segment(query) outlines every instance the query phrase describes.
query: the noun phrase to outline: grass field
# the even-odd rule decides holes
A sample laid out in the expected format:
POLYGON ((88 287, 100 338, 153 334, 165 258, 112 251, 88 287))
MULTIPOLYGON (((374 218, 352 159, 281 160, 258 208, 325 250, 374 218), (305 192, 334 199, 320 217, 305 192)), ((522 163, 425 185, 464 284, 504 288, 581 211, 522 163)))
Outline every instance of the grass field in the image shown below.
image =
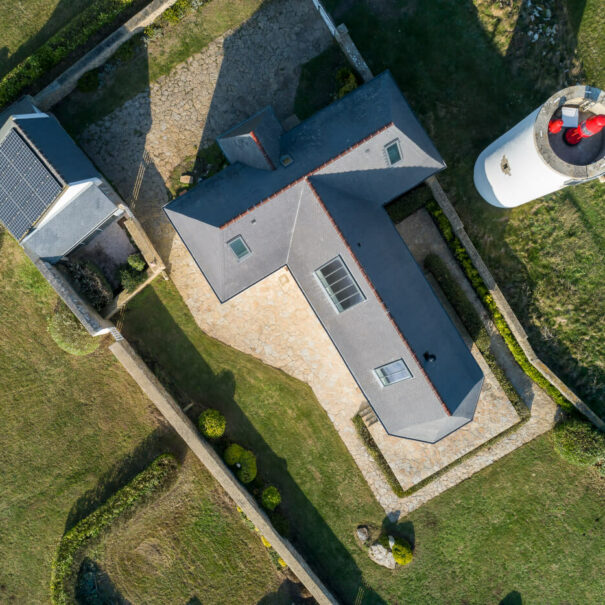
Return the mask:
POLYGON ((10 237, 0 231, 0 425, 0 474, 3 478, 0 511, 0 602, 47 603, 51 559, 66 525, 86 513, 112 491, 112 485, 140 470, 159 447, 158 425, 148 401, 104 347, 88 357, 73 357, 60 350, 48 335, 46 321, 56 303, 54 293, 10 237), (149 451, 136 451, 141 444, 147 444, 149 451))
POLYGON ((283 494, 282 510, 290 522, 292 540, 312 566, 345 603, 354 603, 363 581, 364 603, 495 603, 514 590, 521 592, 524 603, 541 602, 544 595, 552 596, 549 602, 596 603, 605 588, 600 565, 600 554, 605 547, 602 512, 605 501, 604 481, 595 473, 570 466, 555 455, 547 435, 423 506, 394 529, 416 541, 416 558, 410 567, 391 573, 372 564, 354 538, 355 527, 362 522, 379 527, 385 522, 384 514, 320 405, 306 385, 201 333, 171 282, 155 282, 132 300, 122 318, 124 333, 181 403, 195 403, 189 412, 194 419, 204 405, 219 408, 228 419, 228 437, 253 450, 258 456, 259 473, 265 482, 277 485, 283 494))
POLYGON ((569 0, 571 21, 567 19, 563 3, 546 2, 561 33, 555 48, 542 40, 535 44, 528 39, 529 17, 519 0, 502 4, 485 0, 431 0, 421 3, 410 0, 384 0, 348 2, 333 0, 329 3, 338 20, 346 23, 354 39, 375 74, 389 68, 449 166, 439 177, 461 216, 470 235, 524 325, 539 356, 598 413, 605 416, 605 293, 604 233, 605 223, 604 188, 596 182, 574 187, 510 211, 492 208, 477 195, 472 178, 474 162, 481 150, 566 83, 584 79, 605 87, 604 18, 600 0, 569 0), (573 56, 576 46, 584 66, 573 56))
POLYGON ((132 519, 115 527, 99 546, 86 554, 101 567, 119 594, 130 602, 163 605, 170 603, 181 604, 196 602, 218 604, 247 603, 291 603, 284 575, 271 560, 257 533, 246 525, 225 493, 195 458, 190 453, 185 460, 176 484, 154 504, 139 511, 132 519))
POLYGON ((160 35, 151 39, 144 45, 141 38, 137 38, 132 45, 132 51, 127 58, 112 58, 109 73, 103 73, 98 91, 88 93, 74 92, 52 109, 72 135, 77 135, 88 125, 97 121, 148 87, 149 83, 170 72, 174 66, 201 50, 223 33, 247 20, 258 8, 264 0, 213 0, 201 8, 188 14, 183 20, 175 24, 163 24, 160 35))

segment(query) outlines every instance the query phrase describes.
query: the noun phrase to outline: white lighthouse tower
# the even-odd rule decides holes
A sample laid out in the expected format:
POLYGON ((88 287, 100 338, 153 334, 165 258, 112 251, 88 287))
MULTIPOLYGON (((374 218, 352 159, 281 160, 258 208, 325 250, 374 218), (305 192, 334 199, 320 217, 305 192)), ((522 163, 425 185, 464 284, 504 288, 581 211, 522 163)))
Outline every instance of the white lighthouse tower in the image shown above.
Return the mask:
POLYGON ((605 91, 589 86, 574 86, 559 91, 519 123, 488 146, 479 156, 474 166, 474 180, 476 188, 485 200, 496 207, 509 208, 521 205, 566 186, 590 180, 605 174, 605 91))

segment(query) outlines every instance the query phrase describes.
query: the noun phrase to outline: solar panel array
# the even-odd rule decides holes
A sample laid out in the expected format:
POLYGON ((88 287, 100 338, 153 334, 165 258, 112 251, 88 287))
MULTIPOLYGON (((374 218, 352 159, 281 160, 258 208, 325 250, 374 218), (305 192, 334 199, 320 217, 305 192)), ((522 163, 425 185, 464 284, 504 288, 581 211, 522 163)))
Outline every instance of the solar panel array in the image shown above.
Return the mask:
POLYGON ((0 144, 0 220, 19 241, 42 215, 62 191, 62 186, 38 157, 26 142, 15 130, 11 130, 6 137, 0 144))

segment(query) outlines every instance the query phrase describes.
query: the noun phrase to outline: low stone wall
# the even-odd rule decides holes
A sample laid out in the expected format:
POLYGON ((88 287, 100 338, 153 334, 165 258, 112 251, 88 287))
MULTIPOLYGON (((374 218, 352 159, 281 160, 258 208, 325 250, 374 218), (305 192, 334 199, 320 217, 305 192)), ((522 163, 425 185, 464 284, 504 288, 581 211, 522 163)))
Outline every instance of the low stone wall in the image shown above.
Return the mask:
POLYGON ((198 431, 176 402, 164 388, 126 340, 122 339, 109 346, 112 352, 187 445, 223 488, 235 503, 258 529, 288 566, 320 604, 337 604, 336 600, 290 543, 276 532, 267 517, 244 487, 239 483, 214 450, 200 435, 198 431))
POLYGON ((69 94, 76 86, 78 81, 84 73, 102 65, 112 56, 121 45, 154 21, 168 8, 174 4, 177 0, 154 0, 80 59, 34 97, 35 104, 42 110, 47 110, 69 94))
POLYGON ((605 422, 601 419, 537 356, 530 343, 525 331, 480 255, 464 229, 464 225, 436 177, 432 176, 428 178, 426 182, 439 206, 447 217, 455 233, 465 248, 473 263, 489 290, 512 332, 531 364, 583 414, 598 428, 605 431, 605 422))
POLYGON ((348 32, 346 25, 342 24, 337 27, 320 0, 312 0, 322 19, 332 35, 349 61, 365 82, 369 81, 374 78, 372 73, 348 32))

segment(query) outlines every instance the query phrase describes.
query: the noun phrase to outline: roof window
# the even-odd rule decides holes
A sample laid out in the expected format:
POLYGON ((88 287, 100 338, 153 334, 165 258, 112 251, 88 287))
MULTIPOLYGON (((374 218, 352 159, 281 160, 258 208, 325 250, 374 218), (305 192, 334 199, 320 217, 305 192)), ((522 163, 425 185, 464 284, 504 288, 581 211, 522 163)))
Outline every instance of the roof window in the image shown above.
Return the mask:
POLYGON ((239 261, 243 260, 251 254, 251 251, 240 234, 234 238, 227 243, 238 260, 239 261))
POLYGON ((404 361, 401 359, 396 360, 373 370, 381 382, 383 386, 388 386, 397 382, 411 378, 412 375, 404 361))
POLYGON ((315 273, 326 292, 339 313, 365 300, 364 296, 348 269, 340 257, 336 257, 318 269, 315 273))
POLYGON ((401 150, 398 138, 385 146, 385 151, 388 162, 390 165, 394 165, 398 163, 402 160, 401 150))

